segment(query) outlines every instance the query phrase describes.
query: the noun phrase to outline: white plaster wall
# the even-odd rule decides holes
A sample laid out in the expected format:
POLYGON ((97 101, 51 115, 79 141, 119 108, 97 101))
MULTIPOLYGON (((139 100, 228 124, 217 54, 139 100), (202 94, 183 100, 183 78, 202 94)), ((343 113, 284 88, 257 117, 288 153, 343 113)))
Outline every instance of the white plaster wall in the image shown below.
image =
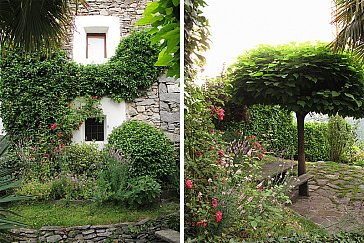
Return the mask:
MULTIPOLYGON (((126 106, 125 102, 118 103, 107 97, 101 98, 101 107, 105 116, 105 141, 97 141, 95 142, 101 150, 107 142, 107 138, 111 133, 114 128, 120 126, 126 119, 126 106)), ((85 124, 83 123, 80 128, 80 129, 73 132, 73 137, 72 142, 76 143, 80 143, 85 142, 85 124)), ((87 144, 92 142, 86 141, 87 144)))
MULTIPOLYGON (((94 15, 96 16, 75 16, 75 27, 73 39, 73 60, 78 63, 85 64, 90 64, 90 61, 86 57, 86 33, 106 33, 106 46, 107 58, 97 63, 103 63, 113 56, 120 41, 120 26, 119 17, 94 15)), ((107 138, 114 128, 122 124, 126 119, 126 106, 125 102, 118 103, 107 97, 103 97, 101 100, 101 107, 105 116, 105 142, 97 141, 99 148, 103 148, 107 142, 107 138)), ((85 125, 84 122, 78 130, 73 132, 73 137, 72 142, 79 143, 85 142, 85 125)), ((91 143, 90 141, 85 143, 91 143)))
POLYGON ((73 38, 73 57, 74 61, 78 63, 87 64, 91 63, 86 57, 86 33, 106 33, 106 48, 107 58, 98 63, 103 63, 107 61, 107 59, 114 55, 120 40, 120 26, 119 17, 109 16, 102 16, 99 15, 95 16, 75 16, 75 28, 73 38))

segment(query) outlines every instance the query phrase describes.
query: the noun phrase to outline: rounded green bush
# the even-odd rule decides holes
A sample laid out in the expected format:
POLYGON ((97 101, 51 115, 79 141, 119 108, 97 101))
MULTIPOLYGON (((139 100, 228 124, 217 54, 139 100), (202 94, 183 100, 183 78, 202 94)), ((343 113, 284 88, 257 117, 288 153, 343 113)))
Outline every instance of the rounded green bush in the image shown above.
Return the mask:
POLYGON ((146 123, 138 121, 128 121, 113 130, 108 139, 109 145, 116 149, 120 149, 124 155, 128 156, 129 171, 131 177, 136 177, 148 175, 156 179, 160 182, 164 182, 168 183, 173 182, 176 176, 176 165, 173 146, 168 138, 158 129, 146 123))

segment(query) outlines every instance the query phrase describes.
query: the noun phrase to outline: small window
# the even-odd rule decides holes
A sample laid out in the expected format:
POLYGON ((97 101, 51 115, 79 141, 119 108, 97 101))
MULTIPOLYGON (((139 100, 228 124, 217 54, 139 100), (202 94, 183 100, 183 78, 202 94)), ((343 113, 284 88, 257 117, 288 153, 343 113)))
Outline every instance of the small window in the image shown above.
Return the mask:
POLYGON ((104 119, 101 121, 95 118, 87 118, 85 122, 85 141, 94 141, 92 140, 99 141, 104 141, 104 131, 105 131, 104 127, 104 123, 105 119, 104 119))
POLYGON ((104 33, 87 33, 86 46, 86 59, 88 59, 92 61, 100 61, 107 57, 106 46, 106 34, 104 33))

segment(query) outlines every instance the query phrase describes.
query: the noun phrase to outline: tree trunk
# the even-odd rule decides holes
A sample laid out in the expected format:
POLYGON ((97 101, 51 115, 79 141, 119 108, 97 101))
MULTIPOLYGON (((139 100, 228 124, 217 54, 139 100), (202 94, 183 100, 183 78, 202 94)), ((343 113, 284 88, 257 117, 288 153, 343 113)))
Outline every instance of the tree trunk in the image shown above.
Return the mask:
MULTIPOLYGON (((298 137, 298 176, 299 176, 306 173, 305 155, 304 148, 304 119, 306 115, 305 113, 296 113, 297 117, 298 137)), ((299 186, 299 195, 302 196, 308 196, 308 182, 305 182, 305 183, 299 186)))

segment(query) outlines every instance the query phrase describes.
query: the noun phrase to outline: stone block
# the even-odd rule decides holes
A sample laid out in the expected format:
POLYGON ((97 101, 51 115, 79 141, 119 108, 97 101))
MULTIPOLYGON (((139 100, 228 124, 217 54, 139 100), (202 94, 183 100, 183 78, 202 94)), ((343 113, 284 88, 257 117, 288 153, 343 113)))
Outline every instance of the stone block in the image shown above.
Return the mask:
POLYGON ((167 85, 168 94, 169 93, 179 93, 180 91, 180 90, 178 86, 179 85, 174 84, 172 85, 167 85))
POLYGON ((180 119, 180 114, 179 112, 173 113, 162 111, 160 112, 161 120, 162 122, 173 123, 179 123, 180 119))
POLYGON ((163 240, 167 242, 174 243, 179 243, 180 241, 180 233, 174 230, 166 229, 168 230, 165 230, 157 231, 155 234, 158 238, 163 240))
POLYGON ((160 96, 160 100, 163 101, 174 103, 179 103, 180 101, 180 94, 178 93, 161 93, 160 96))
POLYGON ((160 95, 162 93, 167 93, 168 92, 167 85, 164 83, 160 83, 159 86, 159 91, 160 95))
POLYGON ((63 239, 62 238, 60 235, 52 235, 54 236, 50 236, 46 238, 46 241, 49 242, 58 242, 63 239))
POLYGON ((145 106, 137 106, 137 112, 140 113, 145 111, 146 110, 145 106))

